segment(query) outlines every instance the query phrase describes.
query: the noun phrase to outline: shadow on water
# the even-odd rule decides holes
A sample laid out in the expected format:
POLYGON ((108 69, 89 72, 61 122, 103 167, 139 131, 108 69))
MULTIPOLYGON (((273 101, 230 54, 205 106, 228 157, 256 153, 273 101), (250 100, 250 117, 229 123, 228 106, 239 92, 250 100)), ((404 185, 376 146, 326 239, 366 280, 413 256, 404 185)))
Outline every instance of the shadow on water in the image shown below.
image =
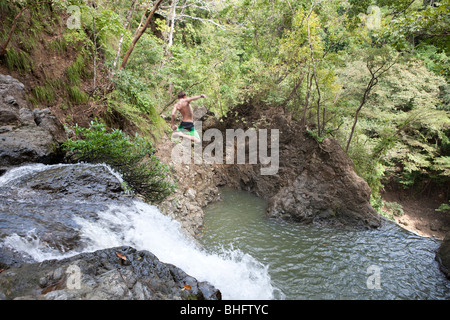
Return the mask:
POLYGON ((222 193, 223 201, 209 205, 205 210, 205 229, 201 242, 208 251, 215 252, 226 249, 240 250, 256 259, 267 267, 273 286, 280 291, 274 293, 275 298, 298 299, 450 299, 450 283, 440 271, 434 258, 441 241, 421 237, 387 221, 379 230, 353 231, 299 224, 269 219, 264 216, 267 205, 265 201, 247 192, 223 188, 222 193))

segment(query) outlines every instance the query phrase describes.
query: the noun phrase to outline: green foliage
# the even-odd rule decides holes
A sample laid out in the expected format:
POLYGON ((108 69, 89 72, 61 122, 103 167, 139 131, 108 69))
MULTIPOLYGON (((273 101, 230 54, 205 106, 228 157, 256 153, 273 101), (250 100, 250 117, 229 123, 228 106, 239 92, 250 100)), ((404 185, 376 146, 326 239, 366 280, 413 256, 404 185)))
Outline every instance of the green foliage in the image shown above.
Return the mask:
MULTIPOLYGON (((429 177, 436 183, 444 185, 449 182, 446 158, 448 151, 448 128, 450 124, 450 119, 448 111, 442 109, 442 89, 446 82, 444 78, 430 71, 425 67, 424 62, 413 57, 400 61, 379 81, 361 114, 357 129, 357 139, 350 148, 349 154, 354 161, 357 173, 365 179, 371 187, 374 194, 382 187, 383 180, 388 177, 393 177, 406 187, 411 187, 419 184, 425 177, 429 177), (377 168, 386 168, 383 172, 377 168)), ((338 72, 339 76, 344 79, 346 88, 346 103, 343 107, 351 109, 357 106, 363 87, 367 82, 367 72, 363 63, 356 61, 350 63, 338 72)), ((342 134, 350 131, 349 122, 345 122, 342 131, 337 134, 343 143, 347 136, 342 134)))
POLYGON ((115 56, 115 47, 123 31, 127 33, 126 45, 130 42, 129 38, 130 32, 125 31, 120 16, 115 12, 116 8, 110 8, 103 6, 101 10, 85 5, 80 5, 81 17, 81 22, 86 33, 90 35, 89 38, 91 42, 92 46, 91 50, 95 51, 96 50, 105 54, 106 63, 110 64, 113 60, 115 56))
POLYGON ((169 172, 167 167, 159 161, 155 154, 155 150, 149 141, 138 136, 131 138, 120 130, 115 129, 111 132, 108 132, 105 125, 97 120, 90 122, 90 128, 84 128, 77 126, 74 127, 76 137, 68 139, 63 143, 63 147, 71 159, 95 163, 106 163, 122 174, 124 181, 137 193, 143 196, 144 199, 149 202, 158 202, 162 200, 172 192, 175 187, 167 179, 169 172))
MULTIPOLYGON (((421 7, 412 6, 405 10, 395 10, 395 12, 402 12, 402 14, 396 14, 386 17, 387 22, 377 34, 382 39, 389 42, 402 50, 414 48, 418 43, 431 44, 448 52, 450 48, 450 41, 448 35, 448 27, 450 20, 449 12, 450 10, 450 0, 435 1, 435 7, 424 3, 421 7)), ((406 8, 408 6, 403 4, 402 7, 406 8)))
POLYGON ((360 133, 349 151, 349 155, 354 164, 356 173, 366 181, 371 189, 372 193, 371 195, 374 201, 380 198, 380 193, 383 188, 383 179, 385 176, 386 168, 383 164, 379 156, 374 154, 373 150, 367 147, 371 140, 366 136, 360 133))
POLYGON ((396 202, 386 202, 388 201, 384 202, 385 208, 390 211, 391 211, 394 216, 399 216, 403 215, 403 207, 399 204, 396 202))
POLYGON ((49 43, 49 48, 55 52, 59 54, 63 54, 63 53, 67 52, 68 47, 68 43, 67 42, 63 37, 59 37, 49 43))
POLYGON ((308 129, 307 128, 306 132, 309 136, 313 138, 320 143, 324 142, 322 141, 327 137, 323 136, 318 136, 317 133, 314 132, 308 129))
POLYGON ((69 83, 73 85, 77 85, 80 84, 82 76, 86 75, 86 62, 85 58, 82 54, 78 54, 73 64, 68 67, 66 71, 66 75, 69 83))
POLYGON ((122 70, 117 76, 116 85, 116 89, 111 96, 110 106, 118 110, 123 115, 145 131, 145 125, 142 124, 140 118, 145 117, 153 127, 152 134, 157 140, 167 126, 162 118, 157 111, 155 103, 156 103, 155 99, 148 87, 148 83, 142 78, 137 75, 132 71, 128 70, 122 70), (120 110, 117 108, 121 105, 120 110))
POLYGON ((450 214, 450 200, 448 204, 444 203, 439 206, 440 207, 435 210, 438 211, 448 213, 450 214))
POLYGON ((68 29, 64 30, 64 32, 60 41, 66 44, 66 46, 73 48, 77 52, 86 56, 92 54, 93 46, 93 42, 88 36, 83 28, 75 28, 73 29, 68 29))
POLYGON ((389 219, 394 220, 394 217, 403 215, 403 208, 400 204, 396 202, 392 202, 384 201, 383 203, 383 207, 382 214, 389 219))
POLYGON ((427 68, 432 71, 438 75, 443 75, 447 80, 450 79, 450 60, 446 52, 440 49, 433 45, 427 44, 421 44, 415 48, 415 54, 424 61, 427 68))
POLYGON ((38 102, 43 103, 48 105, 54 102, 55 98, 55 92, 53 88, 49 85, 47 84, 44 86, 37 86, 32 89, 32 93, 38 102))

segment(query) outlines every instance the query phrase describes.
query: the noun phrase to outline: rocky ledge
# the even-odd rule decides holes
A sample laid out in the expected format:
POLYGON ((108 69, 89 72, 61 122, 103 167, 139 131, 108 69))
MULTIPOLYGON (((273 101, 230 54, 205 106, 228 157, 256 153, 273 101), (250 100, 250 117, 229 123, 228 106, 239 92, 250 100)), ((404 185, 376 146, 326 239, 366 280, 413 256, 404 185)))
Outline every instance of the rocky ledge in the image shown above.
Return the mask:
POLYGON ((12 267, 0 273, 0 299, 33 300, 156 300, 177 300, 181 299, 210 300, 221 300, 221 292, 206 282, 199 282, 174 265, 162 263, 156 256, 147 251, 138 251, 131 247, 117 247, 81 254, 60 260, 48 260, 38 263, 25 264, 19 267, 12 267))
POLYGON ((59 143, 66 139, 66 134, 63 125, 51 113, 49 109, 32 109, 25 97, 25 87, 22 83, 10 76, 0 74, 0 171, 4 171, 2 167, 29 162, 39 162, 48 163, 57 161, 61 156, 57 151, 59 143))

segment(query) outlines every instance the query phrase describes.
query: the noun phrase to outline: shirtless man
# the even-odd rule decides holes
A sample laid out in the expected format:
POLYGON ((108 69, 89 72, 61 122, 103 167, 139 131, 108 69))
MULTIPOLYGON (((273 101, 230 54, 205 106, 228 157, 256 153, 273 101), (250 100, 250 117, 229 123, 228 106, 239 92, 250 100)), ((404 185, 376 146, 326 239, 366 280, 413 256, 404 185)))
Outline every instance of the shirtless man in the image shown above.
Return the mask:
POLYGON ((205 98, 207 96, 203 94, 199 96, 191 97, 187 97, 185 92, 181 91, 178 95, 179 100, 174 106, 171 116, 171 126, 174 131, 173 137, 181 136, 189 139, 197 143, 201 142, 200 138, 197 132, 194 127, 193 118, 193 110, 191 106, 190 107, 190 102, 201 98, 205 98), (175 115, 178 110, 182 116, 182 122, 178 127, 175 123, 175 115))

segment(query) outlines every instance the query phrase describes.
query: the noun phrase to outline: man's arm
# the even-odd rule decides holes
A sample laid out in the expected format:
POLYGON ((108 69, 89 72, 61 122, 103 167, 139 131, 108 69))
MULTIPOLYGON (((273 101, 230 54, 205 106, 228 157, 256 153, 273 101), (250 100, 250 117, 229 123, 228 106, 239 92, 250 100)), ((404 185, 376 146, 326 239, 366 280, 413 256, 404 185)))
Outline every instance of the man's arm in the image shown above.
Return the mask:
POLYGON ((177 111, 177 106, 175 105, 172 111, 171 116, 171 126, 173 130, 176 130, 177 126, 175 124, 175 115, 177 111))
POLYGON ((201 98, 206 98, 206 95, 204 94, 200 94, 202 95, 187 98, 186 100, 189 102, 200 99, 201 98))

